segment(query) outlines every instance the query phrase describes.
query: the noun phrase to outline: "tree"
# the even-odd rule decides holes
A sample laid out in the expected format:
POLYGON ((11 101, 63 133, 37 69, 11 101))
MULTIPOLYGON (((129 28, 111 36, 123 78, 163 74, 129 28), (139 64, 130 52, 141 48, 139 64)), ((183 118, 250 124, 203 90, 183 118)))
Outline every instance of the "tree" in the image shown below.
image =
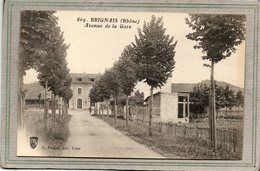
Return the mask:
POLYGON ((131 45, 127 45, 129 46, 126 46, 118 61, 116 62, 114 66, 116 74, 118 75, 118 79, 120 88, 122 91, 122 93, 126 95, 126 126, 128 126, 128 117, 129 109, 128 111, 129 105, 129 97, 133 91, 135 86, 137 82, 136 72, 136 66, 132 59, 134 54, 134 50, 131 45))
POLYGON ((153 88, 161 88, 172 75, 172 72, 174 68, 175 62, 174 58, 175 54, 175 49, 177 41, 173 43, 173 37, 170 37, 170 35, 166 34, 166 28, 164 28, 163 17, 157 18, 153 15, 150 22, 144 22, 143 29, 138 28, 138 36, 139 37, 135 36, 135 43, 132 43, 135 50, 134 61, 138 67, 137 68, 137 77, 139 81, 143 81, 150 86, 150 96, 151 96, 149 112, 149 135, 152 135, 152 116, 153 94, 153 88))
POLYGON ((62 101, 64 105, 63 106, 63 114, 68 115, 68 109, 69 101, 72 97, 73 95, 73 91, 71 89, 71 85, 72 79, 68 73, 64 79, 63 78, 63 83, 61 85, 60 97, 62 97, 62 101))
MULTIPOLYGON (((73 94, 65 91, 70 91, 66 89, 70 89, 71 79, 69 75, 69 70, 67 66, 66 55, 67 57, 67 49, 70 47, 64 43, 63 33, 62 33, 60 29, 61 28, 56 25, 55 25, 50 29, 52 30, 50 36, 49 34, 50 39, 52 37, 51 41, 49 43, 49 47, 46 51, 46 56, 42 57, 42 61, 38 66, 38 73, 39 71, 38 78, 40 82, 40 84, 46 89, 45 93, 48 90, 52 91, 53 96, 52 97, 52 111, 54 122, 56 121, 56 96, 68 98, 68 94, 73 94)), ((47 112, 48 109, 45 109, 44 114, 44 118, 46 118, 47 112)), ((68 101, 64 101, 66 108, 67 106, 68 101)), ((60 104, 59 106, 59 117, 60 115, 60 104)))
POLYGON ((134 95, 129 98, 130 104, 135 105, 143 105, 144 99, 144 93, 143 92, 141 93, 138 89, 134 94, 134 95))
POLYGON ((218 119, 219 110, 225 106, 224 100, 225 102, 224 92, 224 88, 223 86, 219 86, 215 83, 217 82, 214 82, 215 87, 215 91, 216 107, 216 116, 218 119))
POLYGON ((98 101, 98 95, 96 85, 95 83, 92 88, 91 88, 89 93, 90 103, 93 104, 97 103, 98 101))
POLYGON ((57 24, 57 17, 54 16, 55 11, 33 11, 25 10, 21 12, 21 16, 20 39, 20 44, 19 49, 20 63, 19 68, 20 66, 20 73, 21 75, 25 75, 25 71, 32 68, 37 70, 38 69, 38 65, 44 62, 41 57, 45 57, 46 53, 46 52, 50 46, 49 43, 51 43, 54 37, 52 37, 52 28, 56 26, 57 24))
POLYGON ((227 109, 231 109, 235 104, 235 94, 233 90, 227 85, 224 90, 223 93, 224 99, 223 97, 224 106, 226 109, 226 117, 227 115, 227 109))
POLYGON ((48 49, 52 46, 50 44, 55 37, 52 36, 52 28, 57 25, 57 17, 54 16, 55 11, 33 11, 25 10, 21 12, 20 42, 19 43, 19 72, 20 102, 21 100, 20 110, 18 118, 20 119, 17 126, 23 128, 24 99, 25 92, 23 89, 23 76, 26 74, 25 71, 31 69, 35 69, 37 72, 40 64, 41 65, 46 61, 42 58, 46 57, 48 49))
POLYGON ((211 63, 211 75, 210 101, 209 120, 210 134, 210 138, 215 151, 216 151, 216 116, 215 97, 214 74, 214 65, 224 59, 231 56, 232 53, 236 52, 236 47, 241 44, 244 39, 245 41, 245 22, 246 18, 245 15, 221 15, 209 14, 205 15, 201 14, 190 14, 189 18, 185 19, 187 24, 192 28, 193 32, 186 35, 187 38, 192 40, 198 42, 194 47, 196 49, 202 49, 202 53, 206 55, 201 58, 204 60, 209 60, 211 63))
POLYGON ((192 109, 192 111, 198 115, 205 112, 207 107, 208 107, 209 101, 209 88, 205 83, 201 82, 202 83, 199 83, 193 87, 193 91, 190 94, 190 101, 194 103, 191 105, 192 109))
MULTIPOLYGON (((104 73, 101 78, 101 81, 104 86, 107 93, 106 95, 109 95, 109 97, 112 97, 114 101, 114 107, 115 123, 117 122, 117 100, 119 96, 121 93, 120 84, 118 76, 116 72, 116 71, 115 67, 113 67, 109 69, 106 69, 104 73)), ((105 96, 101 97, 104 98, 104 97, 105 96)))
POLYGON ((100 80, 97 80, 93 86, 93 89, 91 91, 89 96, 91 100, 93 103, 102 102, 105 100, 111 99, 110 98, 111 94, 109 90, 109 89, 106 84, 107 82, 107 81, 103 74, 99 79, 100 80))
POLYGON ((236 98, 235 103, 236 107, 243 107, 244 105, 244 97, 242 91, 239 90, 236 94, 235 97, 236 98))

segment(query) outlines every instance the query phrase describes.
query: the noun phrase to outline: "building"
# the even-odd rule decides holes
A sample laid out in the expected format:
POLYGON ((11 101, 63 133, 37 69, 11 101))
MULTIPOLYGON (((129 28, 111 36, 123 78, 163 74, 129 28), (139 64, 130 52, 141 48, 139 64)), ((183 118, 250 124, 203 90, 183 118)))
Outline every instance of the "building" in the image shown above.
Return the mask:
MULTIPOLYGON (((189 94, 193 89, 193 87, 197 84, 183 83, 169 83, 165 88, 153 94, 153 121, 172 122, 176 123, 180 122, 185 123, 189 122, 190 112, 190 101, 189 94)), ((145 100, 148 108, 150 104, 150 96, 148 96, 145 100)), ((148 114, 146 118, 148 119, 148 114)))
POLYGON ((72 73, 70 74, 72 79, 71 88, 73 92, 73 95, 69 102, 69 109, 78 109, 76 110, 88 109, 90 106, 89 92, 97 78, 99 77, 99 74, 95 74, 79 73, 72 73))
MULTIPOLYGON (((187 93, 178 93, 174 92, 170 93, 166 92, 158 92, 153 95, 153 109, 154 111, 153 116, 154 120, 158 121, 167 122, 175 122, 173 123, 183 122, 181 123, 189 122, 189 94, 187 93)), ((145 100, 149 108, 150 100, 150 96, 148 96, 145 100)))

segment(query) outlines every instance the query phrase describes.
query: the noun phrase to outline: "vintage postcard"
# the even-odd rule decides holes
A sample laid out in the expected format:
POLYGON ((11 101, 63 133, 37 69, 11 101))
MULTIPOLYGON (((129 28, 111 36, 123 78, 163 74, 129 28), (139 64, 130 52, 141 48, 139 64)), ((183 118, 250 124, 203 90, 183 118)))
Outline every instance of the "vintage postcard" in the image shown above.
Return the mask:
POLYGON ((214 169, 221 167, 232 170, 259 170, 259 133, 258 88, 258 47, 259 4, 252 2, 217 2, 213 3, 201 2, 166 2, 162 1, 146 2, 120 2, 108 1, 102 2, 64 1, 23 1, 7 0, 5 4, 2 75, 3 79, 2 88, 2 131, 2 165, 6 167, 31 168, 50 168, 146 170, 173 170, 177 169, 194 170, 206 169, 210 166, 214 169))

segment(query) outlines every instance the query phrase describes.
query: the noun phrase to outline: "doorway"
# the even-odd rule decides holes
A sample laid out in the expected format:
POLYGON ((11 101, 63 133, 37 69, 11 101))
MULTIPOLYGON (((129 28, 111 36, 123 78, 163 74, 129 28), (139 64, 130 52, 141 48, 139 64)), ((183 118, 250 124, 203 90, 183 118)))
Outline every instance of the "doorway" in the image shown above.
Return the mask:
POLYGON ((83 104, 82 103, 82 99, 77 99, 77 109, 82 109, 83 104))

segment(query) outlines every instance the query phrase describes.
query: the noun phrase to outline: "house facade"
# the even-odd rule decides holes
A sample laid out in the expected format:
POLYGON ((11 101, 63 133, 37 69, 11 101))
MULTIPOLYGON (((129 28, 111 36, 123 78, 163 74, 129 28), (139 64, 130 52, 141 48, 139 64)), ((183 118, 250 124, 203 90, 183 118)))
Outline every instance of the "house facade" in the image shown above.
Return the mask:
MULTIPOLYGON (((158 121, 167 122, 172 122, 176 123, 180 122, 185 123, 189 122, 189 113, 190 115, 189 108, 189 94, 187 93, 178 93, 174 92, 170 93, 166 92, 158 92, 153 95, 153 109, 157 112, 153 113, 153 118, 158 121)), ((150 102, 150 96, 145 99, 145 100, 149 108, 150 102)))
POLYGON ((77 73, 72 73, 70 74, 72 79, 71 88, 73 92, 73 95, 69 102, 69 109, 76 110, 85 110, 89 108, 91 104, 90 105, 89 93, 94 83, 99 76, 99 74, 78 73, 77 73))

